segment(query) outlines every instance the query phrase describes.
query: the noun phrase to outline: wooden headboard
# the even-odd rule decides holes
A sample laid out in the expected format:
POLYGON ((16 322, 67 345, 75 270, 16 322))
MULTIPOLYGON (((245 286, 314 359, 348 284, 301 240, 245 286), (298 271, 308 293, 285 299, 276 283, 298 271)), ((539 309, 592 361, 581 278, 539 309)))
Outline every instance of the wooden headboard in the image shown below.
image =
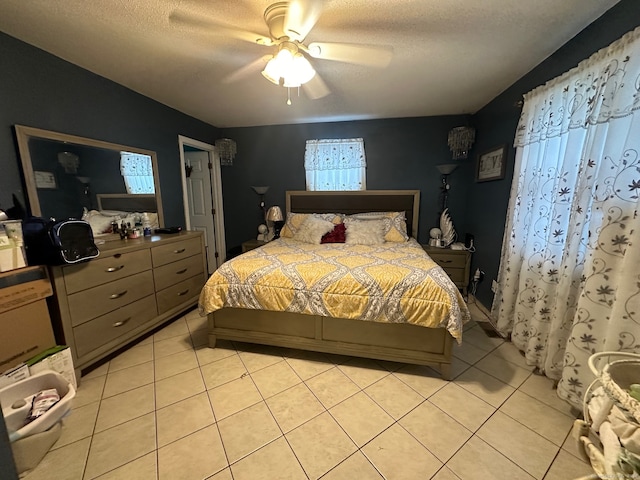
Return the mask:
POLYGON ((383 211, 405 211, 407 226, 407 230, 413 238, 417 238, 418 230, 420 190, 371 190, 367 191, 286 191, 286 211, 297 213, 337 213, 348 214, 383 211))
POLYGON ((129 212, 158 212, 158 208, 155 195, 151 194, 96 194, 98 205, 98 210, 109 210, 129 212))

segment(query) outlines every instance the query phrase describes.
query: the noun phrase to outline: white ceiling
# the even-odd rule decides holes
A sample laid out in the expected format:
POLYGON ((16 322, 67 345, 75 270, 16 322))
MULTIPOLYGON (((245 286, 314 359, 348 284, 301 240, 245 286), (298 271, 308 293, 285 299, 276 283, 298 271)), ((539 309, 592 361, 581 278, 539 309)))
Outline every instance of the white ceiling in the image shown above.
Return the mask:
POLYGON ((226 84, 223 78, 270 52, 270 48, 218 34, 216 28, 206 29, 169 19, 174 11, 268 35, 262 12, 275 0, 3 0, 0 4, 0 30, 8 34, 214 126, 226 127, 475 113, 486 104, 619 1, 615 0, 325 0, 319 20, 304 41, 361 43, 393 47, 394 55, 388 67, 381 69, 312 58, 312 63, 332 94, 314 101, 292 90, 292 106, 286 106, 287 89, 269 83, 258 71, 226 84))

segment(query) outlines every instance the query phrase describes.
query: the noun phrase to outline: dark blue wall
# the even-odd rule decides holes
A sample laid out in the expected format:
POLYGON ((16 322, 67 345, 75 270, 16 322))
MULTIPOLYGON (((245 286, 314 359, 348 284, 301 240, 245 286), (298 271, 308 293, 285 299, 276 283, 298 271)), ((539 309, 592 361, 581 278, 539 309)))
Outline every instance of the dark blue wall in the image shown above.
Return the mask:
POLYGON ((217 137, 216 128, 163 105, 104 78, 89 72, 0 32, 0 208, 6 209, 12 206, 11 194, 15 193, 24 202, 23 188, 13 126, 19 124, 156 151, 166 225, 184 225, 178 142, 179 134, 211 144, 217 137))
POLYGON ((516 106, 524 94, 569 70, 598 50, 605 47, 640 24, 640 3, 636 0, 622 0, 551 56, 500 95, 476 114, 472 120, 477 129, 475 152, 480 152, 501 144, 508 144, 508 153, 507 174, 503 180, 479 183, 470 180, 468 185, 467 228, 475 234, 477 249, 473 259, 473 268, 481 268, 485 273, 485 280, 479 285, 477 296, 483 305, 490 307, 493 300, 491 289, 491 281, 497 276, 514 164, 515 151, 512 147, 521 108, 516 106))
POLYGON ((0 33, 0 208, 11 207, 11 192, 23 197, 19 164, 12 126, 20 124, 94 138, 157 151, 166 224, 184 224, 177 138, 179 134, 209 143, 222 136, 236 139, 238 151, 234 166, 222 169, 227 248, 235 248, 244 240, 255 237, 261 218, 257 197, 250 185, 270 185, 265 204, 284 206, 284 191, 305 188, 303 160, 305 141, 312 138, 364 137, 368 163, 367 180, 369 189, 420 189, 422 193, 419 240, 426 243, 429 228, 437 224, 440 178, 435 165, 452 161, 445 141, 449 129, 469 122, 477 128, 476 144, 469 159, 459 162, 460 166, 450 177, 450 210, 456 228, 462 239, 465 233, 475 234, 477 250, 472 263, 486 272, 486 276, 478 291, 480 301, 488 307, 492 302, 491 281, 497 274, 513 167, 514 149, 509 149, 505 180, 474 183, 475 154, 500 144, 511 145, 520 111, 514 104, 528 91, 564 72, 636 26, 640 17, 640 1, 623 0, 598 20, 471 118, 453 116, 240 128, 219 130, 37 49, 0 33))
MULTIPOLYGON (((431 117, 275 126, 223 129, 223 135, 236 140, 238 151, 233 167, 222 167, 226 235, 228 248, 232 249, 244 241, 257 235, 257 225, 262 223, 258 197, 251 188, 252 185, 268 185, 270 188, 265 197, 266 206, 279 205, 284 209, 285 190, 305 190, 304 154, 306 139, 363 137, 367 161, 367 188, 372 190, 387 189, 417 189, 421 191, 419 240, 427 243, 429 228, 437 226, 441 177, 436 168, 436 164, 453 163, 447 144, 447 133, 453 127, 466 124, 468 119, 464 116, 431 117)), ((456 228, 463 238, 466 231, 466 188, 472 168, 470 162, 460 162, 460 167, 450 175, 451 192, 449 198, 450 211, 456 228)))

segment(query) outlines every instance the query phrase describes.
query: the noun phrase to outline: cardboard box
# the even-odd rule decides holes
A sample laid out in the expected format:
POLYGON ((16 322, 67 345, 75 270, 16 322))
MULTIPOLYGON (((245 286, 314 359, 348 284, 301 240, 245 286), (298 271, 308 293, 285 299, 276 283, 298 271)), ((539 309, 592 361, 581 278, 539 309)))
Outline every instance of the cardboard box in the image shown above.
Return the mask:
POLYGON ((46 350, 40 354, 32 358, 26 362, 29 367, 29 372, 31 376, 46 370, 51 370, 61 375, 77 390, 77 384, 73 362, 69 346, 56 346, 46 350))
MULTIPOLYGON (((9 310, 14 309, 35 301, 51 296, 53 292, 46 268, 42 266, 36 266, 32 267, 27 267, 6 272, 0 273, 0 314, 9 310)), ((0 324, 0 332, 3 330, 0 324)), ((2 367, 0 364, 0 371, 2 367)))
POLYGON ((3 374, 0 374, 0 389, 6 386, 28 378, 30 375, 28 366, 24 362, 19 365, 4 372, 3 374))
POLYGON ((11 368, 56 344, 47 305, 45 300, 39 300, 19 307, 0 313, 0 372, 11 368))

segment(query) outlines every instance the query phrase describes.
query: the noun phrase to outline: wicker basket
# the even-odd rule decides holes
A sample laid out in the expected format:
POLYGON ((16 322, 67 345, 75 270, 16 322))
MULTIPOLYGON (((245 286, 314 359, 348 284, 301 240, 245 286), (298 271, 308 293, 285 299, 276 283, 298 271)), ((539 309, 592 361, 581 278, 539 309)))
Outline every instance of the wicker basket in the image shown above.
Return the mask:
POLYGON ((628 394, 628 390, 631 384, 640 383, 640 355, 631 353, 617 352, 602 352, 592 355, 589 359, 589 366, 592 371, 599 379, 605 391, 617 407, 631 420, 636 422, 640 422, 640 402, 628 394), (601 359, 605 357, 608 361, 601 366, 601 359))

